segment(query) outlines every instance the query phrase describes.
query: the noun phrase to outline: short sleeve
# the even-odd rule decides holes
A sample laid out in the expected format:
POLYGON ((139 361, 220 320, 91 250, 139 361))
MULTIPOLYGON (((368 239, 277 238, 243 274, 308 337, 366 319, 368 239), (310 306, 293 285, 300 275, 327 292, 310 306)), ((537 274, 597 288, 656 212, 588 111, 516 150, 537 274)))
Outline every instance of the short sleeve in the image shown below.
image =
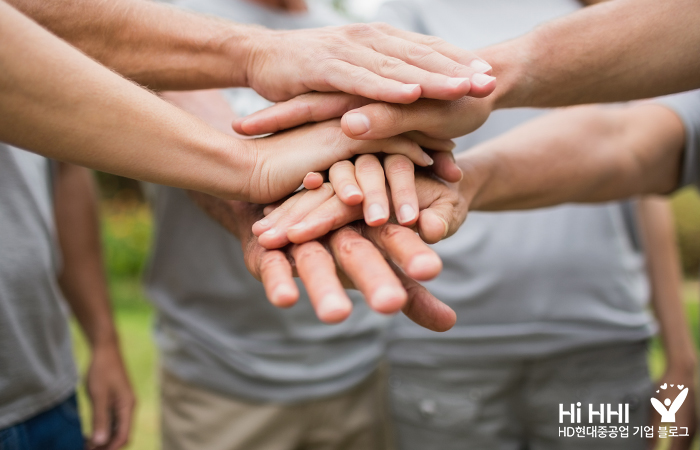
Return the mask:
POLYGON ((700 187, 700 90, 696 90, 683 93, 666 96, 654 100, 654 103, 663 105, 674 111, 680 118, 684 124, 685 132, 685 146, 681 172, 681 178, 679 187, 691 184, 700 187))

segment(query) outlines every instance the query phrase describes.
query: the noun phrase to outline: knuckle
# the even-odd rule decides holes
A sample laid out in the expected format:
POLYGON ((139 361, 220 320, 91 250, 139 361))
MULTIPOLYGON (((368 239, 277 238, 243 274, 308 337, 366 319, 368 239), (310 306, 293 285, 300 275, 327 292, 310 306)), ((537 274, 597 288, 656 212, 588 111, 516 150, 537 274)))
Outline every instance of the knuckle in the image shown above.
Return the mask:
POLYGON ((407 47, 405 53, 407 58, 411 61, 419 61, 429 56, 435 52, 429 47, 425 45, 419 44, 414 44, 407 47))
POLYGON ((302 245, 296 246, 295 259, 301 261, 309 259, 313 259, 324 258, 328 256, 328 252, 319 245, 302 245))
POLYGON ((334 195, 334 190, 332 184, 328 182, 325 182, 318 188, 314 191, 317 191, 325 197, 330 197, 334 195))
POLYGON ((395 72, 406 65, 404 62, 397 58, 391 57, 381 57, 378 62, 377 67, 378 71, 385 73, 395 72))
POLYGON ((414 166, 412 162, 408 158, 403 155, 393 155, 388 157, 385 163, 385 170, 387 173, 387 175, 403 175, 408 173, 413 174, 414 172, 414 166))
POLYGON ((400 238, 403 233, 402 227, 389 224, 379 227, 378 232, 380 240, 385 241, 389 241, 400 238))
POLYGON ((335 173, 346 173, 349 171, 354 170, 354 165, 351 161, 347 160, 343 160, 336 163, 332 166, 331 170, 335 173))
POLYGON ((263 256, 260 262, 259 268, 261 273, 265 273, 274 268, 283 265, 283 258, 281 252, 269 252, 263 256))
POLYGON ((350 36, 357 37, 370 35, 374 33, 375 29, 371 25, 364 23, 356 23, 354 24, 346 25, 345 28, 346 33, 350 36))
POLYGON ((425 35, 422 39, 424 45, 427 46, 431 46, 429 47, 442 45, 446 42, 444 40, 436 36, 425 35))
POLYGON ((350 258, 357 253, 362 250, 366 243, 356 237, 349 236, 351 235, 346 234, 341 237, 337 243, 337 250, 340 258, 350 258))
POLYGON ((377 30, 384 32, 393 30, 395 28, 390 25, 384 22, 375 22, 368 24, 372 27, 377 30))

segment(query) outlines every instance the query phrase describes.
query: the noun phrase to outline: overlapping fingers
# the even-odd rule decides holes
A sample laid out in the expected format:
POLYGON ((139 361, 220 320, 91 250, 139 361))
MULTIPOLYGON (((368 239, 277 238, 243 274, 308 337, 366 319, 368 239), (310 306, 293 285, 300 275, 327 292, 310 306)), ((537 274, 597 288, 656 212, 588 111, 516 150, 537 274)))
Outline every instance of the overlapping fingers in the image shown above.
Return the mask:
POLYGON ((253 226, 253 232, 258 238, 258 243, 262 246, 268 249, 281 248, 290 242, 287 236, 287 231, 289 227, 302 221, 308 214, 316 209, 326 201, 334 196, 334 190, 330 183, 324 183, 320 188, 308 191, 303 191, 294 195, 264 218, 257 222, 253 226))
MULTIPOLYGON (((489 75, 492 71, 490 64, 473 53, 434 36, 429 36, 392 27, 386 24, 372 24, 387 34, 400 39, 404 42, 410 42, 434 51, 440 58, 431 57, 427 59, 423 57, 420 50, 414 52, 413 57, 407 55, 406 61, 423 68, 422 64, 427 64, 432 70, 436 70, 443 74, 450 74, 466 76, 470 77, 471 85, 470 96, 481 97, 488 95, 495 89, 495 78, 489 75), (462 69, 466 67, 468 70, 462 69)), ((441 98, 426 95, 424 96, 431 98, 441 98)))
POLYGON ((376 101, 359 96, 343 93, 325 93, 313 92, 298 96, 287 101, 278 103, 270 107, 241 118, 236 119, 232 124, 233 128, 237 133, 245 135, 258 135, 276 132, 312 122, 318 122, 341 117, 346 112, 376 101))
POLYGON ((361 155, 355 162, 355 177, 362 191, 364 198, 362 203, 363 211, 366 223, 371 226, 377 226, 386 222, 390 217, 389 203, 386 186, 384 168, 378 158, 374 155, 361 155))
POLYGON ((386 314, 396 313, 403 308, 407 299, 407 294, 400 281, 385 259, 381 252, 370 242, 351 227, 344 227, 330 235, 329 241, 330 248, 339 266, 353 283, 357 289, 361 291, 371 308, 378 312, 386 314))
POLYGON ((317 241, 311 241, 306 243, 292 246, 291 253, 294 259, 298 274, 305 286, 311 302, 319 319, 326 323, 335 323, 345 320, 350 314, 352 310, 352 303, 345 291, 337 275, 335 260, 322 244, 317 241))
POLYGON ((412 230, 406 227, 395 224, 386 224, 379 227, 367 227, 363 228, 363 234, 410 277, 417 280, 425 281, 435 278, 442 269, 442 262, 439 256, 412 230))
POLYGON ((285 308, 293 306, 297 301, 299 297, 299 290, 293 278, 293 273, 292 266, 285 253, 276 250, 262 252, 257 262, 257 266, 250 273, 258 274, 264 288, 268 300, 276 307, 285 308))

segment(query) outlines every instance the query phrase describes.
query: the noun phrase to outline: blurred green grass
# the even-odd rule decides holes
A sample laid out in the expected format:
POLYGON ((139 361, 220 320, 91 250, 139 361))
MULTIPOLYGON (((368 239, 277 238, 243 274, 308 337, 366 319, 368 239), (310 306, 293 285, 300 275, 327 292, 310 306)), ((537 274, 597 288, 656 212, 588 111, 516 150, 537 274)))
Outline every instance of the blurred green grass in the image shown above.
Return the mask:
MULTIPOLYGON (((139 401, 130 445, 126 448, 133 450, 159 450, 159 428, 157 355, 152 337, 153 308, 143 294, 140 277, 146 261, 151 238, 152 227, 151 216, 146 206, 130 197, 129 201, 104 201, 102 226, 106 265, 116 321, 126 362, 139 401)), ((684 267, 687 273, 697 274, 698 260, 700 253, 700 198, 695 191, 684 190, 673 199, 673 206, 677 221, 678 239, 684 250, 684 267)), ((688 321, 694 335, 696 347, 700 341, 700 303, 698 299, 700 288, 696 278, 687 280, 684 284, 684 301, 688 321)), ((652 343, 649 358, 652 375, 657 378, 663 373, 665 361, 660 342, 656 338, 652 343)), ((81 373, 86 371, 89 356, 88 347, 74 323, 73 328, 76 356, 81 373)), ((79 392, 80 407, 84 418, 85 432, 89 432, 89 406, 82 386, 79 392)), ((694 448, 700 448, 697 439, 694 448)))

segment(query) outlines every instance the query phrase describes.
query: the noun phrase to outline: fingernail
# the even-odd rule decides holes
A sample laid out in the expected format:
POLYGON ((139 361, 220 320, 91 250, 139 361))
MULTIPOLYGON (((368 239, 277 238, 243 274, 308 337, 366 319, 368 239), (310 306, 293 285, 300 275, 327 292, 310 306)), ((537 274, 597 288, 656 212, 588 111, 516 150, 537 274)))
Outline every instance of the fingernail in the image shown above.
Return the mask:
POLYGON ((371 223, 379 221, 385 218, 385 212, 382 206, 378 204, 373 204, 368 207, 367 214, 367 223, 371 223))
POLYGON ((416 274, 420 272, 427 267, 434 266, 436 262, 435 258, 429 255, 425 254, 420 254, 413 257, 409 264, 407 271, 410 274, 416 274))
POLYGON ((346 115, 346 123, 350 131, 354 135, 361 135, 366 133, 369 131, 370 125, 369 119, 362 113, 350 113, 346 115))
POLYGON ((452 87, 457 87, 459 86, 466 81, 468 81, 468 78, 450 78, 449 80, 448 78, 447 84, 452 87))
POLYGON ((402 206, 401 207, 399 211, 399 219, 401 223, 406 223, 411 221, 417 216, 413 207, 407 204, 406 204, 402 206))
POLYGON ((426 153, 423 153, 423 158, 427 166, 430 166, 434 164, 434 160, 426 153))
POLYGON ((472 84, 482 87, 488 84, 497 78, 484 74, 478 73, 471 76, 472 84))
POLYGON ((296 292, 291 286, 287 285, 279 285, 275 290, 272 295, 273 299, 271 300, 275 306, 288 306, 287 303, 292 300, 296 297, 296 292))
POLYGON ((489 64, 482 60, 478 59, 473 59, 469 65, 469 67, 470 67, 480 73, 485 73, 491 70, 492 70, 492 68, 489 64))
POLYGON ((307 223, 303 221, 289 227, 289 230, 299 230, 303 229, 307 227, 307 223))
POLYGON ((260 236, 264 236, 271 237, 277 234, 278 230, 276 228, 272 228, 272 229, 266 231, 260 236))
POLYGON ((421 85, 417 84, 404 84, 401 88, 404 92, 408 93, 412 93, 421 85))
POLYGON ((441 217, 438 216, 441 221, 442 221, 444 226, 444 230, 442 238, 444 239, 447 235, 449 230, 449 226, 446 220, 441 217))
POLYGON ((328 294, 322 298, 317 309, 317 313, 319 317, 325 320, 331 320, 331 321, 340 319, 348 310, 348 302, 341 296, 337 294, 328 294))
POLYGON ((458 182, 463 180, 464 174, 461 168, 458 167, 458 169, 460 174, 458 182))
POLYGON ((96 431, 93 436, 92 440, 94 444, 98 445, 102 445, 106 443, 107 441, 107 436, 105 432, 103 431, 96 431))
POLYGON ((346 198, 349 199, 353 197, 362 196, 361 192, 356 186, 352 185, 347 185, 343 190, 343 192, 346 198))
POLYGON ((377 289, 372 297, 372 304, 374 308, 383 313, 392 313, 398 311, 403 305, 407 297, 405 291, 401 291, 387 286, 382 286, 377 289))

